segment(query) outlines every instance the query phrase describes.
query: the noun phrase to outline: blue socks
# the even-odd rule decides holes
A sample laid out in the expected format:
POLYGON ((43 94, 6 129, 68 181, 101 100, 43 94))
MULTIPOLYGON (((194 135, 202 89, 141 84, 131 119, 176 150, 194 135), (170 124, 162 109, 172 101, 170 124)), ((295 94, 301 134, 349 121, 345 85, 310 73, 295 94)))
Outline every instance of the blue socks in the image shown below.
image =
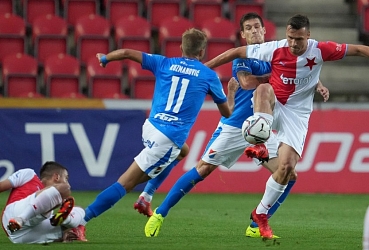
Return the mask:
POLYGON ((84 220, 87 222, 93 218, 98 216, 104 212, 109 209, 117 202, 126 194, 126 190, 125 189, 120 183, 116 182, 104 190, 99 194, 98 195, 93 203, 88 206, 85 210, 85 215, 84 220))
MULTIPOLYGON (((296 181, 294 180, 290 180, 292 181, 289 181, 287 186, 282 194, 277 201, 269 210, 267 215, 268 217, 268 219, 272 216, 284 201, 287 197, 289 193, 296 181)), ((254 227, 258 227, 257 222, 256 224, 253 220, 252 223, 249 225, 254 228, 254 227)))
POLYGON ((192 169, 180 177, 171 189, 160 206, 158 208, 156 211, 157 214, 161 214, 164 218, 168 213, 171 208, 172 207, 179 202, 181 198, 185 195, 199 182, 203 180, 203 179, 199 174, 196 169, 197 168, 192 168, 192 169))
POLYGON ((173 168, 175 166, 178 164, 179 160, 176 159, 169 165, 158 175, 154 178, 148 181, 143 191, 152 196, 153 196, 155 192, 159 187, 162 183, 167 177, 173 168))

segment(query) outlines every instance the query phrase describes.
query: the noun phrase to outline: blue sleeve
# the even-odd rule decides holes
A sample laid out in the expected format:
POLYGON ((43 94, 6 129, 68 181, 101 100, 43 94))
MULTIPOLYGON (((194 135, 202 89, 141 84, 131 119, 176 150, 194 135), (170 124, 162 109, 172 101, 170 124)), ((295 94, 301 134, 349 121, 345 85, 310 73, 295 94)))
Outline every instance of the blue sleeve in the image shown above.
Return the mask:
POLYGON ((223 89, 222 83, 221 82, 218 76, 216 76, 209 79, 210 81, 210 93, 209 93, 212 97, 215 103, 219 104, 223 103, 227 101, 227 98, 223 89))
POLYGON ((236 77, 238 75, 236 74, 240 71, 244 71, 252 73, 252 70, 250 64, 250 60, 247 60, 238 58, 238 59, 233 60, 232 67, 232 73, 233 71, 236 77))
POLYGON ((142 52, 142 69, 149 70, 155 74, 153 75, 155 75, 161 63, 165 58, 164 56, 155 54, 150 54, 142 52))

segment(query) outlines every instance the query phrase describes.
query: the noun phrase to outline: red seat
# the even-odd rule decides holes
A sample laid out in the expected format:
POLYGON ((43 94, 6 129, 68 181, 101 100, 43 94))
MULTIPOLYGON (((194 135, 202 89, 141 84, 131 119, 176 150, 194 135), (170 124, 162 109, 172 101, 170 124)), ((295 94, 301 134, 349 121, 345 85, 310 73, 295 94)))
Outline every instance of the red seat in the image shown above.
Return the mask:
POLYGON ((190 20, 180 16, 170 17, 165 19, 160 23, 159 34, 159 42, 161 49, 161 54, 170 57, 180 57, 182 56, 180 48, 181 43, 182 39, 182 34, 188 29, 193 28, 193 24, 190 20))
POLYGON ((96 53, 102 53, 107 54, 110 50, 110 24, 106 19, 101 16, 91 14, 77 19, 75 27, 76 53, 78 58, 83 66, 87 63, 87 60, 91 57, 96 55, 96 53))
POLYGON ((223 17, 222 12, 222 0, 189 0, 187 1, 189 12, 189 19, 193 21, 193 22, 196 27, 200 27, 202 22, 206 20, 206 19, 218 17, 223 17))
POLYGON ((152 72, 142 69, 141 65, 138 63, 133 61, 129 61, 128 66, 128 79, 130 88, 131 96, 132 98, 139 99, 152 99, 154 91, 155 83, 155 78, 152 72))
POLYGON ((245 13, 254 12, 261 16, 263 19, 265 15, 265 7, 263 2, 257 1, 248 1, 238 0, 233 3, 231 7, 232 9, 231 14, 231 18, 233 21, 235 25, 239 26, 239 21, 245 13))
POLYGON ((23 0, 23 16, 27 24, 31 26, 36 18, 41 15, 45 15, 49 14, 54 15, 59 15, 59 1, 57 0, 23 0))
POLYGON ((37 75, 38 71, 38 63, 36 59, 28 55, 19 53, 6 56, 3 60, 3 65, 2 70, 4 86, 4 95, 10 97, 16 97, 23 96, 29 93, 38 93, 39 91, 38 79, 37 75))
POLYGON ((179 0, 146 0, 147 17, 153 28, 158 28, 163 17, 168 17, 179 16, 183 14, 181 1, 179 0))
POLYGON ((79 96, 80 92, 80 83, 79 79, 81 70, 79 61, 75 57, 65 54, 55 54, 46 58, 44 65, 44 73, 46 89, 46 95, 50 97, 65 97, 73 95, 79 96))
POLYGON ((142 16, 143 7, 141 1, 133 0, 105 0, 106 13, 106 17, 110 22, 113 26, 116 25, 117 21, 123 17, 127 17, 131 15, 138 16, 142 16))
POLYGON ((26 28, 24 20, 20 17, 9 13, 7 13, 0 16, 0 63, 6 55, 18 53, 25 53, 25 46, 26 28))
POLYGON ((206 34, 208 38, 208 43, 206 55, 205 61, 211 59, 229 49, 236 47, 236 30, 234 24, 227 19, 217 17, 206 20, 202 23, 201 28, 206 34))
POLYGON ((42 65, 47 57, 53 54, 67 53, 67 43, 68 27, 66 21, 60 17, 49 14, 47 15, 39 16, 34 20, 32 28, 32 35, 34 47, 34 55, 42 65))
POLYGON ((265 37, 265 41, 272 41, 277 39, 277 29, 275 23, 265 18, 263 20, 266 31, 265 37))
POLYGON ((77 21, 80 17, 92 14, 99 14, 100 12, 100 1, 96 0, 63 0, 64 10, 64 18, 71 27, 75 26, 77 21))
POLYGON ((60 94, 62 95, 58 96, 58 98, 63 98, 78 99, 85 99, 88 97, 82 94, 83 93, 69 92, 71 93, 60 94))
POLYGON ((1 0, 0 3, 0 15, 2 15, 8 13, 15 13, 15 8, 13 7, 13 3, 15 3, 15 1, 9 0, 1 0))
POLYGON ((112 97, 119 98, 126 98, 122 93, 122 63, 119 61, 114 61, 107 64, 105 68, 101 67, 99 62, 96 57, 91 57, 87 63, 87 78, 89 85, 89 96, 93 98, 103 98, 112 97))
POLYGON ((361 16, 362 24, 362 28, 361 28, 363 33, 367 35, 369 34, 369 5, 363 5, 362 8, 361 16))
POLYGON ((134 49, 150 53, 153 52, 153 41, 151 35, 151 24, 145 19, 139 16, 129 15, 130 16, 120 18, 116 23, 115 28, 115 37, 116 43, 118 48, 127 48, 134 49))
POLYGON ((19 98, 45 98, 45 96, 40 93, 34 92, 23 92, 25 93, 21 93, 15 97, 19 98))

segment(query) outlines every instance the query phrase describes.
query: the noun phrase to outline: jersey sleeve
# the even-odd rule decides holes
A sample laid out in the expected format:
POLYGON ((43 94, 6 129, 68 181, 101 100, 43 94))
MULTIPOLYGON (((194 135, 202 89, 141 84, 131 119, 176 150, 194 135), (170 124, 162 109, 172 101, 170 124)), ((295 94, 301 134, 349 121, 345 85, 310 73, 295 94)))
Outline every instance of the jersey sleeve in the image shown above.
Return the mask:
POLYGON ((248 44, 246 54, 247 58, 255 58, 264 61, 270 62, 272 59, 274 50, 278 48, 279 47, 283 46, 284 42, 284 40, 280 41, 276 41, 266 42, 261 44, 257 44, 249 45, 248 44))
POLYGON ((221 82, 218 76, 214 76, 216 77, 209 78, 210 84, 210 88, 209 93, 212 97, 215 103, 219 104, 223 103, 227 101, 227 98, 223 89, 222 83, 221 82))
POLYGON ((159 68, 160 65, 162 61, 165 57, 161 55, 153 54, 149 54, 142 52, 142 59, 143 57, 142 64, 142 69, 144 69, 149 70, 155 74, 159 68))
POLYGON ((11 183, 13 188, 15 188, 21 186, 31 180, 36 174, 33 169, 27 168, 26 169, 22 169, 15 172, 11 175, 8 178, 11 183))
POLYGON ((335 42, 329 41, 325 41, 327 42, 319 42, 317 47, 321 50, 322 55, 322 59, 325 61, 331 61, 338 60, 342 59, 345 55, 347 50, 347 44, 340 44, 335 42))
POLYGON ((232 70, 237 76, 237 73, 241 71, 245 71, 251 73, 252 71, 252 70, 247 60, 242 59, 238 58, 240 59, 235 59, 232 63, 232 70))

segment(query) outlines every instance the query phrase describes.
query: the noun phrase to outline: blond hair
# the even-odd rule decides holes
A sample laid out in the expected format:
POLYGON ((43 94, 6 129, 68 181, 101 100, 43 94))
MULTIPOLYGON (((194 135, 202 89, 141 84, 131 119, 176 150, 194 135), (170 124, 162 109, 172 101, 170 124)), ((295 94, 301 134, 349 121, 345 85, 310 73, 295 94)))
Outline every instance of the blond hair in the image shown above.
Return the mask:
POLYGON ((206 35, 203 31, 193 28, 186 30, 182 35, 182 49, 184 56, 195 57, 196 57, 200 55, 201 50, 205 49, 207 44, 207 39, 206 35))

